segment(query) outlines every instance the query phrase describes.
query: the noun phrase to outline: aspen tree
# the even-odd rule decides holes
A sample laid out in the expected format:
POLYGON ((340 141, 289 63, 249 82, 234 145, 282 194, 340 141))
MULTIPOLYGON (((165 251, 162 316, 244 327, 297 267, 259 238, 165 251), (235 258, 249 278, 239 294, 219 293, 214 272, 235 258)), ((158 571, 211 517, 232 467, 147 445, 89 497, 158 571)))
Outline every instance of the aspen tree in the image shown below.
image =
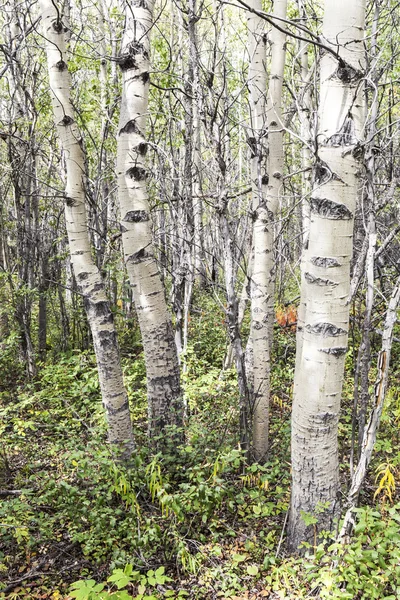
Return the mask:
MULTIPOLYGON (((271 32, 271 66, 268 91, 265 98, 266 79, 265 64, 265 40, 262 34, 261 20, 254 12, 249 19, 249 32, 251 59, 249 74, 252 114, 252 126, 255 135, 251 144, 252 151, 253 226, 254 261, 252 274, 251 305, 252 322, 251 329, 253 352, 253 456, 258 462, 266 459, 268 446, 270 379, 270 353, 273 329, 275 276, 274 271, 274 222, 278 209, 283 176, 282 84, 285 61, 285 46, 286 34, 274 27, 271 32), (265 142, 265 119, 268 127, 268 151, 266 157, 265 142)), ((287 0, 275 0, 273 14, 277 18, 286 18, 287 0)), ((253 0, 252 8, 260 12, 262 3, 258 0, 253 0)))
POLYGON ((304 263, 304 285, 301 292, 306 295, 302 343, 297 350, 292 421, 292 490, 288 537, 288 546, 295 551, 301 541, 313 542, 321 530, 332 530, 339 508, 338 422, 344 370, 344 361, 348 340, 350 273, 354 214, 361 170, 364 106, 362 81, 364 74, 364 35, 365 1, 326 0, 322 34, 330 51, 324 51, 321 60, 318 141, 318 154, 314 176, 315 183, 311 197, 311 214, 308 246, 304 263))
POLYGON ((50 88, 55 123, 57 128, 65 158, 66 169, 65 216, 72 265, 79 290, 82 296, 92 336, 97 362, 100 386, 108 424, 108 437, 110 442, 118 447, 122 453, 123 458, 128 458, 133 450, 133 438, 128 399, 124 385, 119 350, 112 313, 106 295, 101 275, 93 259, 88 233, 85 200, 85 175, 84 158, 80 133, 75 120, 74 110, 71 101, 71 79, 67 64, 65 36, 65 29, 60 12, 52 0, 40 0, 44 37, 45 35, 50 88))
POLYGON ((149 421, 149 434, 154 435, 161 432, 168 425, 182 425, 183 407, 178 358, 170 316, 167 307, 164 290, 156 262, 152 238, 148 193, 146 183, 147 172, 145 158, 148 146, 146 139, 146 122, 150 73, 150 32, 153 25, 153 14, 154 0, 135 0, 126 6, 126 20, 121 50, 118 62, 122 72, 122 100, 117 151, 118 196, 120 209, 122 240, 125 260, 141 331, 146 363, 149 421))

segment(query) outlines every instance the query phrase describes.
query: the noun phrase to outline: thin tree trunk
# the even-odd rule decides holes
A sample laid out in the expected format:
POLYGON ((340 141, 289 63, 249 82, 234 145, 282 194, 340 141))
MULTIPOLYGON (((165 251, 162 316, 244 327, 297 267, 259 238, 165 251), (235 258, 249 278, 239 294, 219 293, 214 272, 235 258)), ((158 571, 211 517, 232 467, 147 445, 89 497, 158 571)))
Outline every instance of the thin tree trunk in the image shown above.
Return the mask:
MULTIPOLYGON (((283 175, 282 85, 285 60, 285 48, 286 34, 273 27, 270 38, 272 48, 269 87, 266 101, 264 97, 265 83, 265 42, 263 36, 260 37, 260 19, 252 14, 250 21, 251 39, 254 38, 251 67, 249 73, 255 129, 257 133, 254 144, 255 150, 252 160, 253 211, 254 219, 253 234, 254 256, 252 279, 252 317, 251 330, 253 346, 253 425, 252 451, 255 461, 262 462, 266 460, 268 449, 269 410, 270 390, 270 355, 273 331, 275 282, 274 247, 274 221, 278 211, 283 175), (268 139, 269 147, 266 159, 266 173, 263 167, 265 160, 262 139, 265 134, 264 116, 263 111, 265 106, 268 128, 268 139)), ((274 0, 273 16, 281 19, 286 17, 287 0, 274 0)), ((254 8, 262 9, 260 1, 254 8)))
POLYGON ((339 539, 345 540, 352 528, 353 524, 353 511, 356 506, 360 490, 363 483, 369 466, 379 427, 389 378, 390 357, 393 340, 393 330, 397 320, 397 313, 400 303, 400 276, 397 280, 392 292, 387 311, 382 339, 382 346, 378 356, 377 365, 378 371, 374 389, 374 405, 369 420, 368 424, 364 431, 359 462, 352 478, 350 490, 348 494, 346 503, 347 509, 341 530, 339 534, 339 539))
POLYGON ((228 332, 230 341, 233 351, 237 373, 239 393, 240 429, 240 442, 242 450, 247 453, 249 449, 249 410, 250 402, 246 376, 245 359, 239 327, 238 314, 238 301, 235 287, 237 270, 234 264, 234 251, 233 253, 234 242, 227 216, 227 204, 226 193, 221 189, 221 199, 218 209, 220 228, 223 246, 224 273, 227 305, 226 310, 228 332))

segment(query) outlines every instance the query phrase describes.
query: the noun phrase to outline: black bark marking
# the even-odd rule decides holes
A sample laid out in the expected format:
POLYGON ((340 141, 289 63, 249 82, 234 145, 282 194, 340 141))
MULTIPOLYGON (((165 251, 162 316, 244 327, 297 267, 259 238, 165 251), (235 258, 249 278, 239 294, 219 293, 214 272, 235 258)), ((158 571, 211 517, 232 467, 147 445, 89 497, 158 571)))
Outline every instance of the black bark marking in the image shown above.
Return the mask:
POLYGON ((126 222, 135 222, 135 223, 139 222, 148 221, 149 219, 149 215, 147 211, 143 210, 136 210, 134 211, 128 211, 125 215, 123 221, 126 222))
POLYGON ((315 167, 314 174, 315 182, 319 185, 321 185, 329 181, 332 177, 332 172, 324 161, 319 160, 316 164, 315 167))
POLYGON ((74 119, 70 116, 68 115, 64 115, 64 116, 60 122, 59 121, 59 125, 66 126, 68 126, 74 123, 74 119))
POLYGON ((143 44, 139 42, 133 42, 127 46, 124 54, 120 55, 117 59, 117 63, 120 67, 123 72, 132 69, 137 69, 138 66, 136 58, 138 55, 142 55, 146 60, 149 58, 149 55, 145 48, 143 44))
MULTIPOLYGON (((357 160, 360 161, 363 159, 365 152, 365 147, 362 143, 358 142, 355 146, 352 152, 353 157, 357 160)), ((359 172, 358 175, 359 177, 359 172)))
POLYGON ((118 408, 114 408, 110 405, 106 405, 105 408, 108 414, 113 415, 113 416, 126 411, 129 410, 129 402, 127 398, 124 403, 118 408))
POLYGON ((96 292, 100 291, 104 289, 104 284, 102 282, 98 282, 94 284, 92 288, 92 292, 96 292))
POLYGON ((55 64, 56 68, 61 72, 67 70, 67 65, 65 61, 61 60, 55 64))
POLYGON ((321 286, 326 286, 330 285, 332 286, 336 286, 339 284, 338 283, 331 280, 318 277, 317 277, 312 274, 308 272, 306 272, 304 276, 305 276, 306 281, 310 284, 321 286))
POLYGON ((261 179, 262 186, 263 185, 267 185, 269 182, 269 178, 268 174, 264 174, 261 179))
POLYGON ((60 33, 63 31, 63 25, 61 21, 59 20, 52 22, 52 26, 55 32, 60 33))
POLYGON ((149 72, 144 72, 141 74, 141 78, 142 80, 144 85, 148 83, 150 79, 150 75, 149 72))
POLYGON ((149 145, 145 142, 141 142, 137 147, 137 149, 138 153, 142 156, 145 156, 147 152, 148 146, 149 145))
POLYGON ((143 137, 143 133, 142 132, 138 126, 135 120, 130 120, 125 124, 123 128, 120 129, 119 134, 120 135, 124 133, 128 134, 135 133, 143 137))
POLYGON ((253 136, 249 137, 248 137, 246 141, 249 146, 251 153, 251 158, 255 158, 256 157, 258 153, 257 142, 255 137, 253 136))
POLYGON ((347 335, 347 331, 330 323, 317 323, 313 325, 308 324, 305 326, 305 330, 310 333, 323 336, 324 337, 336 337, 342 335, 347 335))
POLYGON ((161 388, 165 391, 167 396, 168 392, 167 391, 168 389, 172 392, 172 396, 175 397, 181 393, 181 390, 177 374, 174 370, 171 374, 153 377, 148 377, 148 383, 149 387, 156 388, 161 388))
POLYGON ((312 264, 318 267, 327 268, 340 267, 341 263, 335 258, 331 257, 325 257, 315 256, 310 259, 312 264))
POLYGON ((65 200, 67 206, 70 207, 74 206, 76 202, 75 201, 74 199, 68 196, 67 196, 65 200))
POLYGON ((328 145, 333 146, 345 146, 352 145, 357 143, 357 139, 355 135, 355 123, 350 112, 346 117, 342 126, 341 129, 328 140, 328 145))
POLYGON ((102 318, 103 324, 113 322, 113 317, 108 302, 106 301, 93 302, 90 295, 86 295, 84 298, 84 304, 87 314, 94 318, 102 318))
MULTIPOLYGON (((100 330, 97 334, 97 342, 102 349, 106 351, 106 350, 111 349, 115 346, 116 342, 115 333, 113 330, 100 330)), ((111 312, 110 314, 104 315, 106 319, 111 321, 110 316, 111 318, 111 312)), ((109 365, 107 365, 103 368, 109 373, 109 365)))
POLYGON ((350 65, 342 61, 339 65, 337 69, 336 74, 339 80, 346 84, 348 84, 359 79, 363 77, 363 73, 354 68, 350 65))
POLYGON ((325 425, 327 425, 333 423, 337 418, 337 413, 327 412, 323 413, 317 413, 317 418, 325 425))
POLYGON ((147 176, 147 170, 141 167, 133 166, 126 171, 126 175, 130 177, 132 179, 136 181, 141 181, 145 180, 147 176))
POLYGON ((353 213, 343 204, 337 203, 326 198, 311 198, 310 205, 312 212, 326 218, 336 220, 349 220, 353 218, 353 213))
POLYGON ((128 70, 137 68, 137 63, 134 56, 127 54, 128 55, 124 55, 117 58, 117 63, 121 69, 122 72, 128 71, 128 70))
POLYGON ((332 355, 335 357, 339 357, 347 353, 347 349, 346 347, 342 347, 338 346, 340 347, 324 348, 320 348, 319 351, 327 354, 332 355))
POLYGON ((89 275, 89 274, 85 272, 83 273, 78 274, 76 278, 77 278, 78 282, 84 281, 88 279, 89 275))
POLYGON ((146 248, 143 248, 129 256, 127 260, 135 264, 139 263, 147 259, 151 255, 144 249, 146 248))

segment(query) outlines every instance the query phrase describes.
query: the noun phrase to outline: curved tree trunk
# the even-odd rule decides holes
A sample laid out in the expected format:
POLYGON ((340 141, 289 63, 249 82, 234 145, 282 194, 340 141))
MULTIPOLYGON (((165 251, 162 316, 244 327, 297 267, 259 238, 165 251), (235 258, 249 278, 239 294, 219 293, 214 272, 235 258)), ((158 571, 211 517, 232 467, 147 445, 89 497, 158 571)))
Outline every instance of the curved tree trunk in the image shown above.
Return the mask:
POLYGON ((70 100, 71 80, 66 61, 65 36, 65 28, 59 11, 52 0, 40 0, 48 63, 50 88, 55 121, 65 156, 67 183, 65 193, 65 217, 72 264, 79 290, 82 295, 95 349, 102 397, 108 423, 108 432, 109 442, 119 447, 124 458, 128 458, 133 450, 133 438, 128 399, 124 386, 119 351, 113 319, 100 273, 92 257, 87 227, 84 180, 85 176, 84 159, 80 134, 74 118, 74 111, 70 100))
POLYGON ((119 63, 123 77, 122 100, 117 155, 118 195, 120 205, 122 238, 125 259, 141 331, 146 363, 149 416, 149 432, 151 436, 158 434, 168 425, 182 425, 183 407, 178 358, 170 316, 167 309, 164 290, 158 270, 153 246, 146 177, 145 155, 147 151, 146 130, 146 117, 148 110, 148 99, 150 59, 150 33, 153 22, 153 0, 135 0, 126 7, 126 21, 119 63))
POLYGON ((292 422, 292 471, 293 477, 288 539, 289 548, 294 551, 302 540, 312 543, 322 530, 332 530, 339 509, 338 496, 340 491, 337 430, 348 336, 349 306, 347 302, 350 286, 350 265, 354 216, 361 166, 360 144, 363 134, 364 117, 362 80, 363 76, 365 1, 327 0, 325 7, 323 34, 333 51, 324 53, 321 60, 321 79, 318 139, 318 158, 315 168, 315 184, 311 199, 311 214, 309 243, 304 264, 304 284, 302 291, 306 296, 303 342, 296 360, 292 422))

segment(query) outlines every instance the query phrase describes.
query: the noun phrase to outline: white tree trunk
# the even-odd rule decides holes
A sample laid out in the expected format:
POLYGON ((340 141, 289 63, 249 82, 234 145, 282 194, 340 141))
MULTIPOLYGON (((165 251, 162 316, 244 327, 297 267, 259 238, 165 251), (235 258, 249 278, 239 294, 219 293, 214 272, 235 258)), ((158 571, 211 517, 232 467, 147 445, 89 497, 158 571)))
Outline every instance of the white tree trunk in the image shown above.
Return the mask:
POLYGON ((85 177, 84 158, 80 134, 76 124, 70 96, 71 88, 71 80, 66 61, 65 36, 65 29, 60 17, 60 12, 52 0, 40 0, 42 20, 46 46, 50 87, 54 116, 65 158, 67 181, 65 193, 65 217, 72 264, 77 283, 82 296, 93 340, 97 361, 101 392, 108 423, 108 435, 110 443, 118 445, 125 457, 129 457, 133 449, 133 438, 128 399, 124 386, 119 351, 113 319, 100 273, 93 260, 87 228, 84 181, 85 177))
MULTIPOLYGON (((273 332, 275 275, 274 270, 274 221, 279 205, 279 198, 283 174, 283 130, 281 114, 283 76, 285 60, 285 33, 275 28, 271 32, 271 68, 267 98, 265 99, 266 80, 265 63, 265 41, 260 18, 253 14, 249 19, 249 30, 251 61, 249 72, 249 84, 251 97, 252 119, 254 136, 251 143, 252 155, 253 217, 254 221, 253 232, 254 258, 252 278, 251 329, 253 352, 253 446, 252 450, 254 459, 260 462, 266 459, 268 444, 270 382, 270 353, 273 332), (268 152, 266 157, 264 138, 265 134, 265 119, 268 125, 268 152)), ((286 18, 287 0, 275 0, 273 14, 276 18, 286 18)), ((261 10, 261 0, 253 0, 252 9, 261 10)))
POLYGON ((121 216, 122 239, 125 259, 141 331, 146 363, 150 436, 159 433, 167 425, 182 425, 183 407, 178 359, 170 316, 167 309, 164 290, 158 270, 153 246, 146 179, 147 175, 145 157, 147 149, 146 132, 146 118, 148 110, 149 73, 150 65, 150 32, 153 25, 153 0, 137 0, 126 6, 126 21, 119 61, 123 79, 122 100, 117 156, 118 194, 121 216))
POLYGON ((327 0, 325 6, 323 34, 333 53, 325 52, 321 60, 320 108, 318 134, 318 158, 315 168, 315 184, 311 199, 311 216, 309 242, 304 265, 304 272, 306 303, 302 346, 296 359, 292 424, 292 471, 293 477, 288 539, 289 547, 295 551, 301 541, 313 542, 316 534, 323 530, 331 530, 338 512, 339 476, 337 430, 344 369, 344 362, 348 339, 350 271, 354 214, 361 167, 360 143, 363 136, 364 119, 362 82, 364 65, 364 35, 365 1, 327 0), (312 515, 318 520, 316 524, 306 526, 301 513, 312 515))

